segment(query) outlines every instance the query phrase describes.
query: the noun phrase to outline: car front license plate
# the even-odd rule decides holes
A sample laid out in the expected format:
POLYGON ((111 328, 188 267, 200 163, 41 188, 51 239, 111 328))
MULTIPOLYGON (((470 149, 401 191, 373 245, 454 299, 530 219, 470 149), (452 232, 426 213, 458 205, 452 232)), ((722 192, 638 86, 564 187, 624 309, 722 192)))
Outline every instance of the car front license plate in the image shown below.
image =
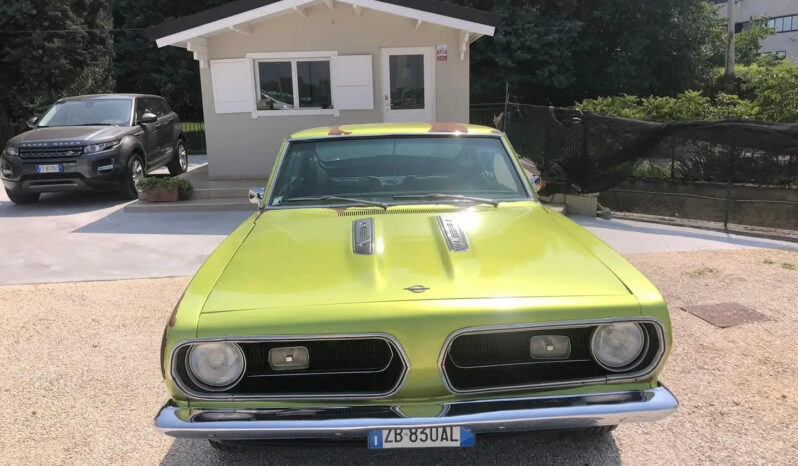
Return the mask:
POLYGON ((407 448, 450 447, 469 447, 475 444, 475 434, 467 427, 450 426, 448 427, 432 427, 374 430, 369 433, 369 449, 407 448))
POLYGON ((36 173, 59 173, 63 171, 63 166, 60 164, 48 164, 44 165, 36 165, 36 173))

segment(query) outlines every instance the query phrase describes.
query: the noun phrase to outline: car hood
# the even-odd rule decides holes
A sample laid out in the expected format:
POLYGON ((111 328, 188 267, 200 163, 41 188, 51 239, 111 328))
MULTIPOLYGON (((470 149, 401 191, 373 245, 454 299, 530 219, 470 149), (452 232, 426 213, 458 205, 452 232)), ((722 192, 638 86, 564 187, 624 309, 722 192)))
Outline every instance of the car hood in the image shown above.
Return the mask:
POLYGON ((364 302, 484 298, 606 296, 630 295, 629 290, 595 255, 550 217, 554 215, 535 202, 503 203, 497 208, 482 206, 454 212, 446 206, 391 208, 387 211, 363 209, 354 210, 308 209, 269 210, 262 214, 215 284, 203 308, 204 313, 249 309, 285 308, 364 302), (352 242, 353 221, 372 217, 374 224, 375 250, 373 255, 355 255, 352 242), (438 215, 453 215, 467 235, 469 250, 465 252, 450 252, 437 219, 438 215), (421 294, 407 289, 416 286, 429 288, 421 294))
POLYGON ((104 126, 66 126, 58 127, 36 128, 25 132, 12 138, 9 142, 18 143, 56 141, 100 142, 122 136, 131 131, 131 127, 126 127, 104 126))

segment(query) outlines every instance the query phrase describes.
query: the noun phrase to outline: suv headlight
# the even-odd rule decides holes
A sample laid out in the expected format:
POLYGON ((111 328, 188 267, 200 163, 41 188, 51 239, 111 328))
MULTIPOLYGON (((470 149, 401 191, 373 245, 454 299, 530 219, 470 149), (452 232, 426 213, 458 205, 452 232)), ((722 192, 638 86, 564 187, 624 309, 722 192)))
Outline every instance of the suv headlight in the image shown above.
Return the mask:
POLYGON ((591 347, 593 355, 597 362, 608 370, 616 372, 626 371, 634 368, 635 363, 639 362, 639 358, 645 347, 646 339, 645 334, 640 324, 627 322, 619 322, 598 326, 594 332, 591 341, 591 347))
POLYGON ((112 148, 120 144, 122 140, 115 140, 117 141, 104 142, 106 143, 91 144, 84 147, 84 153, 89 154, 107 150, 112 148))
POLYGON ((243 375, 245 367, 245 357, 243 351, 237 344, 226 342, 209 342, 197 344, 191 347, 186 358, 189 374, 196 383, 209 390, 220 391, 227 390, 237 383, 243 375))
POLYGON ((13 145, 9 142, 6 147, 6 153, 10 156, 17 156, 19 152, 18 148, 13 145))

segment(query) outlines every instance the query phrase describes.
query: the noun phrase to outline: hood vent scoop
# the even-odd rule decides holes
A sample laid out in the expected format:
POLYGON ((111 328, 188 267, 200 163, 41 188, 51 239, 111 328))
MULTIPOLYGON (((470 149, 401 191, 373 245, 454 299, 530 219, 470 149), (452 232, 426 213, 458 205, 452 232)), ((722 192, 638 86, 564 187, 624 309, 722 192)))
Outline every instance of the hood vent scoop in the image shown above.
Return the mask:
POLYGON ((355 254, 362 255, 370 255, 374 253, 374 238, 373 219, 369 218, 365 219, 355 220, 353 223, 353 250, 355 254))
POLYGON ((467 237, 454 216, 438 216, 438 221, 443 235, 447 243, 449 250, 453 252, 464 252, 469 250, 469 246, 467 237))

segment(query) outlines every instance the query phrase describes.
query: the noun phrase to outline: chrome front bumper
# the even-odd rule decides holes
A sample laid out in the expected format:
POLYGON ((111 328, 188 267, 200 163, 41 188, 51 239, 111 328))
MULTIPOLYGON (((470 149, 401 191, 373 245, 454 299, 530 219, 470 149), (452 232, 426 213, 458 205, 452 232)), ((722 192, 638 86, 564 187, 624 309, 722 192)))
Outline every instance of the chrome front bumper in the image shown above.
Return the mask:
POLYGON ((664 418, 676 410, 678 402, 671 392, 662 385, 654 389, 596 394, 505 399, 461 402, 443 404, 440 415, 433 417, 406 417, 399 406, 370 407, 366 406, 310 409, 306 408, 244 409, 196 409, 176 407, 170 402, 161 409, 155 420, 156 427, 165 434, 175 437, 237 440, 366 438, 369 431, 378 429, 456 426, 466 426, 479 433, 577 428, 652 421, 664 418))

